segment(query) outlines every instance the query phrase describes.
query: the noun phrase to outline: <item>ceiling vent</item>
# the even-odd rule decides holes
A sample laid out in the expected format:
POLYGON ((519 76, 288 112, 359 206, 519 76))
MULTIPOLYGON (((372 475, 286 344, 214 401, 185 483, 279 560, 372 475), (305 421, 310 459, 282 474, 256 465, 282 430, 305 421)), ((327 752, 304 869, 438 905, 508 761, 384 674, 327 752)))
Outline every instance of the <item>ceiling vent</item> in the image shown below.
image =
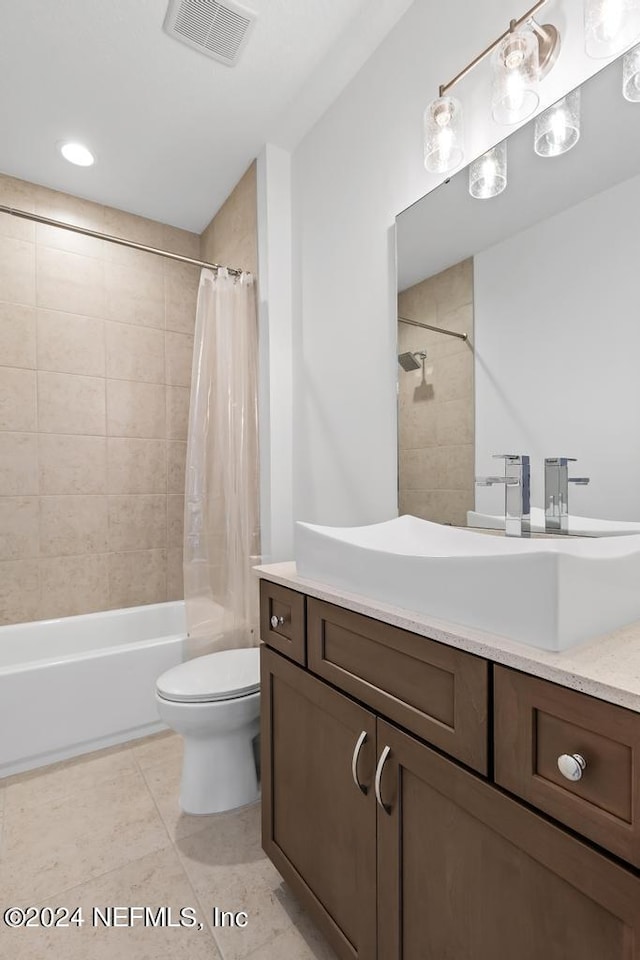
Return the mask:
POLYGON ((171 0, 164 23, 164 29, 171 36, 198 51, 227 65, 232 66, 236 64, 250 33, 256 17, 255 13, 227 0, 223 3, 212 0, 171 0))

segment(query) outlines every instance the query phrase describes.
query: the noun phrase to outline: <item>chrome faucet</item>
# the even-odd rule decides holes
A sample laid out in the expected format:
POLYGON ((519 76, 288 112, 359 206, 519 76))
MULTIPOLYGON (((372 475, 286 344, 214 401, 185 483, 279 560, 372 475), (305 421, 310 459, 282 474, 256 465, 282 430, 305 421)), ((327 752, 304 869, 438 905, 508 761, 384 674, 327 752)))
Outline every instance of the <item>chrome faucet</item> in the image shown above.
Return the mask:
POLYGON ((505 484, 505 532, 507 536, 529 537, 531 533, 530 510, 530 459, 528 455, 493 455, 497 459, 505 459, 505 471, 504 476, 492 476, 476 479, 476 484, 480 486, 492 486, 496 484, 505 484))
POLYGON ((575 458, 557 457, 545 459, 545 531, 549 533, 562 534, 569 534, 568 487, 569 483, 586 486, 590 481, 589 477, 568 477, 568 464, 576 462, 575 458))

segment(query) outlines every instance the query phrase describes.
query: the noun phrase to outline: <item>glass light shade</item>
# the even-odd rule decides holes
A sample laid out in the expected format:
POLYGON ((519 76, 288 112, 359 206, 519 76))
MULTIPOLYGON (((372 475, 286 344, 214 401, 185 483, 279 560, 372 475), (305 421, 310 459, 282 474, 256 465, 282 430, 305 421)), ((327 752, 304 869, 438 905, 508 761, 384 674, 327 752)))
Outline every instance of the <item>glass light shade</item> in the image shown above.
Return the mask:
POLYGON ((623 57, 623 94, 626 99, 631 102, 640 102, 640 46, 636 46, 623 57))
POLYGON ((450 97, 440 97, 429 104, 424 116, 424 161, 427 171, 443 173, 451 171, 460 165, 464 157, 463 105, 457 99, 450 97))
POLYGON ((585 28, 585 51, 592 58, 607 58, 618 54, 640 37, 640 0, 585 0, 584 14, 585 28))
POLYGON ((568 151, 578 142, 580 135, 580 90, 577 89, 545 111, 536 118, 534 132, 534 149, 539 156, 546 157, 558 156, 568 151))
POLYGON ((507 187, 507 144, 505 140, 474 161, 469 168, 469 191, 472 197, 479 199, 489 199, 498 195, 507 187))
POLYGON ((495 50, 492 57, 492 106, 494 119, 500 124, 513 124, 524 120, 536 110, 539 102, 538 88, 539 78, 539 43, 533 31, 513 31, 501 42, 495 50))

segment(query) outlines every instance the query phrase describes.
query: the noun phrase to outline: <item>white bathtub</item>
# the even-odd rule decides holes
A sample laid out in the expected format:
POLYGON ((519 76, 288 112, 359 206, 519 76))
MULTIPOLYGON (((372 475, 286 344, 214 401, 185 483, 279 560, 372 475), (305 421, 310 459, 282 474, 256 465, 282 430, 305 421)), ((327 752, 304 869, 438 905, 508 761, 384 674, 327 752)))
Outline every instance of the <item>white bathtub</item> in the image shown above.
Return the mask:
POLYGON ((0 627, 0 777, 163 730, 155 705, 155 679, 164 671, 185 659, 186 624, 184 602, 178 601, 79 616, 0 627))

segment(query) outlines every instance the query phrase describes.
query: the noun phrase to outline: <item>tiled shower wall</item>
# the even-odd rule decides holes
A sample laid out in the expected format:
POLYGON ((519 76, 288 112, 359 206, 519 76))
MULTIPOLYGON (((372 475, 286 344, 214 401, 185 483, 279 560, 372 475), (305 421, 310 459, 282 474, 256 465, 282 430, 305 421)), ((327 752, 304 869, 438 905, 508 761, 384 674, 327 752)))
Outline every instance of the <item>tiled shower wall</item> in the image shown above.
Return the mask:
MULTIPOLYGON (((406 513, 436 522, 465 526, 467 511, 474 508, 474 377, 472 344, 423 329, 398 323, 398 352, 426 351, 427 359, 422 370, 407 373, 398 367, 399 501, 400 514, 406 513)), ((466 334, 473 340, 473 259, 468 259, 401 292, 398 297, 398 315, 466 334)))
MULTIPOLYGON (((184 473, 193 336, 199 268, 3 215, 0 221, 0 623, 12 623, 181 598, 184 473)), ((199 258, 199 236, 6 177, 0 177, 0 203, 199 258)))

